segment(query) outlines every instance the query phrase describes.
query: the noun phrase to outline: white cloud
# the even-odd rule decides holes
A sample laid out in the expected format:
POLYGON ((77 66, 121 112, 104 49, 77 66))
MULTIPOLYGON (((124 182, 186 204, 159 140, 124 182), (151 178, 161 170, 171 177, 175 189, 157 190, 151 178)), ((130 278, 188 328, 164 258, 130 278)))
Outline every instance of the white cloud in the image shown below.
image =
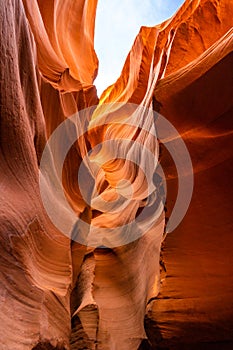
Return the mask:
POLYGON ((95 48, 99 61, 99 73, 95 82, 99 96, 103 90, 113 83, 118 77, 123 67, 124 62, 129 51, 139 30, 142 25, 151 26, 158 24, 171 16, 182 3, 184 0, 122 0, 98 0, 95 36, 95 48))

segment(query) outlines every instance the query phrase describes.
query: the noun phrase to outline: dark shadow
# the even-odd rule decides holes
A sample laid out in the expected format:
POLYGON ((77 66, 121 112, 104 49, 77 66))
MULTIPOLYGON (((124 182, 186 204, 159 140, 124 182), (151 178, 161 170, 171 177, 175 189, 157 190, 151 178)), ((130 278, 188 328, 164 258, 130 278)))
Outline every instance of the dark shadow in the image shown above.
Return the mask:
POLYGON ((65 347, 61 346, 55 346, 57 347, 52 346, 49 342, 43 342, 38 343, 34 348, 33 346, 32 350, 66 350, 65 347))
POLYGON ((147 340, 143 340, 139 348, 137 349, 140 350, 152 350, 152 348, 148 341, 147 340))

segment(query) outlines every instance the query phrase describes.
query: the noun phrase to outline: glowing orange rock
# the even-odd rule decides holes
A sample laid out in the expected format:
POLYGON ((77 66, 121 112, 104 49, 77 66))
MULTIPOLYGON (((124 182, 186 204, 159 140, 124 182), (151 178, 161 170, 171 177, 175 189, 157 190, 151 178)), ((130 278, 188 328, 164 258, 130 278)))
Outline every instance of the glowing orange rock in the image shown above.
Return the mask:
MULTIPOLYGON (((230 312, 226 305, 230 305, 230 262, 224 260, 225 256, 230 257, 230 206, 226 202, 230 194, 224 183, 231 169, 229 162, 232 146, 229 128, 232 106, 232 16, 233 6, 231 1, 188 0, 172 18, 152 28, 142 27, 128 56, 119 79, 104 91, 99 101, 93 83, 97 73, 98 62, 94 49, 94 21, 97 1, 85 0, 80 1, 66 0, 58 1, 12 0, 0 5, 0 18, 2 23, 1 60, 1 206, 1 325, 0 334, 2 350, 20 350, 39 349, 43 346, 65 349, 137 349, 147 336, 144 327, 144 317, 146 313, 157 322, 157 339, 149 327, 148 336, 154 345, 168 346, 177 335, 187 344, 185 328, 179 325, 178 315, 182 315, 181 323, 191 315, 187 310, 194 310, 193 323, 202 316, 203 323, 211 324, 208 314, 220 325, 221 315, 231 318, 230 312), (179 228, 167 240, 165 257, 171 277, 162 285, 161 297, 155 302, 160 286, 160 251, 165 222, 163 208, 160 204, 158 188, 150 188, 144 170, 151 167, 146 147, 156 159, 160 150, 157 138, 153 136, 154 124, 149 110, 152 106, 173 123, 187 144, 193 163, 196 188, 190 210, 179 228), (64 162, 62 181, 66 198, 77 221, 68 237, 80 230, 79 222, 87 223, 88 231, 82 230, 81 235, 87 234, 88 246, 65 236, 50 220, 41 197, 39 178, 39 163, 48 138, 69 116, 95 105, 84 117, 85 132, 72 146, 64 162), (82 193, 77 180, 77 174, 89 149, 93 149, 89 159, 83 162, 95 181, 97 190, 91 192, 89 204, 83 193, 90 195, 88 177, 82 193), (120 234, 136 235, 134 230, 125 231, 120 228, 134 222, 148 202, 154 209, 142 223, 140 235, 134 240, 120 234), (121 195, 124 202, 117 203, 118 213, 109 210, 109 205, 121 195), (106 228, 110 235, 98 245, 94 243, 106 228), (219 246, 219 233, 228 244, 219 246), (122 244, 110 245, 116 235, 122 244), (224 304, 222 308, 218 299, 221 294, 224 304), (134 165, 130 155, 138 160, 134 165), (94 173, 95 166, 99 166, 99 172, 94 173), (129 104, 134 104, 133 113, 129 104), (115 146, 109 148, 107 142, 115 146)), ((167 180, 168 194, 167 200, 168 216, 172 211, 177 189, 177 173, 167 151, 163 149, 161 160, 167 180)), ((70 224, 70 213, 64 210, 58 189, 52 193, 53 183, 45 175, 44 182, 59 222, 70 224)), ((207 338, 201 335, 192 341, 200 342, 207 338)), ((75 126, 77 132, 84 126, 77 122, 75 126)), ((156 161, 152 168, 153 172, 157 171, 156 161)), ((220 340, 211 333, 210 339, 220 340)))

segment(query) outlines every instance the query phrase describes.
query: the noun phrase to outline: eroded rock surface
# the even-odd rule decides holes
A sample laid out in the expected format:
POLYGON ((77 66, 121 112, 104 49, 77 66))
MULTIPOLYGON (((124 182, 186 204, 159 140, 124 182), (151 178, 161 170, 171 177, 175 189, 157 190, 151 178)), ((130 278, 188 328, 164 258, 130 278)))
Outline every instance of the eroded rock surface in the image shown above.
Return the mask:
MULTIPOLYGON (((128 56, 119 79, 98 98, 94 82, 98 67, 98 61, 94 49, 94 21, 97 1, 87 0, 73 1, 0 0, 1 35, 1 123, 0 127, 1 161, 1 221, 0 336, 1 350, 62 349, 110 349, 129 350, 138 349, 143 339, 148 337, 153 347, 179 348, 181 342, 185 349, 198 348, 205 342, 232 341, 230 334, 232 322, 231 230, 232 226, 229 182, 232 169, 232 133, 231 129, 233 74, 232 50, 233 46, 232 25, 233 4, 226 0, 187 0, 173 18, 155 27, 142 27, 128 56), (160 252, 165 226, 164 195, 160 181, 150 190, 145 174, 139 169, 150 161, 144 147, 159 157, 167 179, 167 218, 171 215, 177 192, 177 171, 165 147, 172 139, 164 140, 162 148, 153 133, 157 127, 149 108, 154 108, 174 125, 186 143, 192 159, 195 185, 191 206, 181 225, 167 237, 163 254, 167 272, 167 277, 160 282, 160 252), (51 176, 43 177, 57 220, 74 228, 65 236, 49 217, 40 194, 39 167, 46 142, 55 129, 75 113, 79 113, 75 129, 83 135, 72 144, 64 163, 62 178, 65 196, 73 213, 69 214, 60 198, 59 189, 52 191, 52 179, 57 179, 57 167, 51 176), (89 149, 96 149, 84 163, 91 176, 85 179, 82 193, 76 175, 89 149), (149 202, 152 209, 140 223, 140 228, 122 229, 137 218, 149 202), (108 205, 120 195, 125 199, 117 203, 117 213, 111 212, 108 205), (133 153, 139 164, 133 164, 128 157, 133 153), (101 171, 94 173, 96 164, 101 164, 101 171), (82 230, 81 220, 87 224, 88 229, 82 230), (79 232, 87 241, 76 239, 79 232), (90 190, 93 180, 98 190, 90 190), (77 218, 75 226, 71 218, 73 215, 77 218), (145 333, 144 318, 147 313, 147 320, 145 333), (109 141, 114 147, 104 146, 109 141), (126 139, 135 143, 122 143, 126 139), (110 232, 105 238, 104 229, 110 232), (80 111, 88 109, 86 114, 80 111)), ((157 163, 149 167, 157 174, 157 163)))

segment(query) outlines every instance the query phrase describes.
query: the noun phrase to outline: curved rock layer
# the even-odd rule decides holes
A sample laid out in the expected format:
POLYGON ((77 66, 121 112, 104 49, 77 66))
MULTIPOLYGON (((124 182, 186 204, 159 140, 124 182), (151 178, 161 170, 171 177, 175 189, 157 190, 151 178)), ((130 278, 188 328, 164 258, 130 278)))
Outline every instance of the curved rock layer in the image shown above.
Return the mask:
MULTIPOLYGON (((231 205, 232 191, 230 184, 232 169, 232 123, 233 101, 232 97, 233 77, 232 71, 233 63, 233 31, 231 30, 197 60, 185 67, 161 80, 155 90, 155 97, 160 107, 160 113, 170 118, 173 124, 179 129, 191 155, 195 174, 195 184, 193 197, 189 210, 182 223, 174 232, 167 237, 164 258, 167 269, 167 277, 164 282, 158 299, 153 305, 149 316, 154 322, 149 327, 148 331, 153 345, 168 346, 174 349, 186 348, 191 349, 221 349, 227 349, 232 347, 232 256, 231 252, 232 238, 230 234, 232 227, 231 205)), ((167 183, 170 195, 168 203, 168 215, 171 210, 172 198, 175 198, 176 179, 171 176, 167 183)), ((168 165, 165 154, 161 161, 166 161, 168 173, 173 174, 172 164, 168 165)))
POLYGON ((1 171, 1 324, 0 332, 1 349, 30 349, 41 340, 48 339, 54 344, 69 342, 69 322, 70 316, 68 291, 72 277, 70 249, 70 241, 54 227, 46 214, 40 197, 38 179, 38 163, 46 140, 45 123, 39 95, 37 72, 35 68, 36 52, 34 42, 21 1, 1 1, 1 86, 1 159, 0 163, 1 171))
POLYGON ((152 28, 142 27, 127 58, 120 77, 114 84, 106 89, 99 100, 93 83, 97 73, 98 62, 94 49, 94 21, 97 1, 51 0, 0 0, 1 36, 1 126, 0 131, 1 155, 1 222, 1 299, 0 328, 1 350, 58 349, 138 349, 142 340, 148 337, 153 347, 181 348, 199 348, 206 342, 231 341, 232 309, 231 238, 229 234, 232 227, 229 189, 232 154, 231 122, 233 77, 232 72, 232 22, 233 4, 226 0, 187 0, 172 18, 152 28), (167 181, 167 217, 171 215, 178 189, 177 170, 166 148, 173 138, 158 140, 152 107, 174 125, 187 145, 193 164, 195 186, 191 206, 181 225, 167 237, 163 254, 168 274, 160 287, 160 253, 165 224, 163 208, 164 198, 162 174, 158 162, 153 160, 159 158, 167 181), (81 135, 72 145, 66 157, 62 171, 62 192, 60 188, 57 161, 63 148, 59 146, 52 155, 55 166, 50 174, 39 170, 43 150, 47 141, 59 125, 76 113, 76 119, 66 134, 68 141, 72 133, 81 135), (46 212, 41 196, 39 177, 40 173, 47 189, 47 198, 52 214, 46 212), (77 180, 77 175, 83 164, 85 170, 82 185, 77 180), (69 228, 67 236, 62 233, 57 223, 62 223, 69 228), (148 180, 147 173, 156 175, 152 186, 148 180), (139 216, 147 206, 151 208, 146 215, 139 216), (146 313, 149 319, 144 330, 144 318, 146 313), (61 192, 69 204, 69 210, 62 199, 61 192))

